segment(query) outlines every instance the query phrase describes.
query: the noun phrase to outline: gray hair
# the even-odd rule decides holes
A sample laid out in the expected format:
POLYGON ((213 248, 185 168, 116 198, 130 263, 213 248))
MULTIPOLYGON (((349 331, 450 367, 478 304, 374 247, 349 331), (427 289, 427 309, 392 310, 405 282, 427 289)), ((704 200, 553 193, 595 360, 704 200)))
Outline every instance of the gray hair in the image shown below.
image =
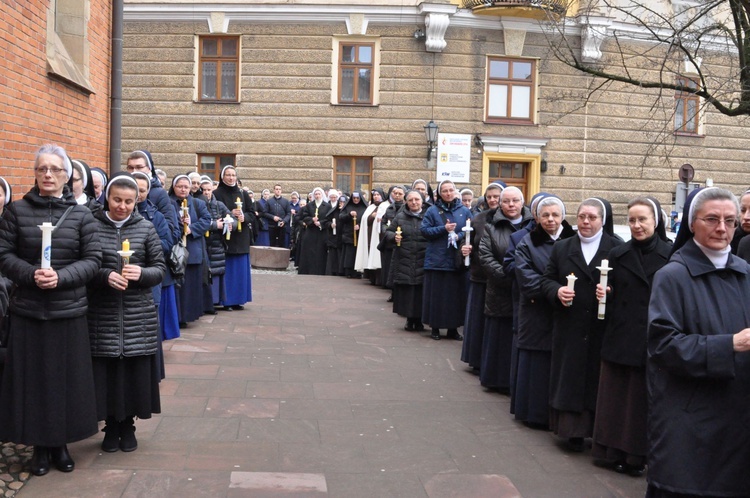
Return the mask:
POLYGON ((536 213, 537 217, 540 215, 543 208, 549 206, 558 206, 561 210, 561 214, 564 219, 566 215, 566 211, 565 206, 562 200, 555 196, 547 196, 538 201, 536 205, 536 213))
POLYGON ((64 148, 56 144, 44 144, 37 152, 35 156, 35 167, 38 166, 39 160, 41 155, 54 155, 60 157, 63 162, 63 166, 69 179, 72 175, 72 164, 64 148))
POLYGON ((706 202, 717 200, 725 200, 732 201, 735 207, 736 215, 739 215, 740 211, 739 203, 737 198, 731 191, 717 187, 709 187, 698 192, 693 199, 689 211, 689 224, 691 227, 696 218, 698 213, 702 208, 706 202))
POLYGON ((581 202, 578 208, 577 212, 579 212, 583 206, 590 206, 596 208, 602 220, 603 225, 606 221, 606 216, 605 207, 604 203, 600 200, 595 198, 588 198, 581 202))

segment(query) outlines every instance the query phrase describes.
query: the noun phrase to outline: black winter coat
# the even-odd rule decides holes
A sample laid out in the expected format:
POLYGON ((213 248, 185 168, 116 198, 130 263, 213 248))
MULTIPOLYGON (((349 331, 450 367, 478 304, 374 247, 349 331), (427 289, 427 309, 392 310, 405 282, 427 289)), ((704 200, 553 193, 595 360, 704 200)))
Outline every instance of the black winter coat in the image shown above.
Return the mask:
POLYGON ((648 318, 648 310, 652 281, 655 273, 667 263, 672 246, 655 235, 641 257, 633 239, 613 249, 608 256, 609 264, 612 269, 608 274, 608 285, 612 290, 607 296, 606 311, 607 323, 603 339, 601 355, 602 359, 614 363, 636 367, 645 367, 648 318))
POLYGON ((421 231, 421 225, 424 214, 429 206, 424 205, 419 213, 413 213, 406 208, 399 211, 385 232, 385 243, 393 252, 390 269, 393 285, 419 285, 423 284, 425 254, 428 242, 421 231), (395 237, 398 226, 401 228, 402 241, 400 246, 396 246, 395 237))
POLYGON ((231 211, 236 209, 236 201, 238 196, 242 202, 242 210, 244 214, 244 219, 241 230, 236 226, 227 245, 226 254, 249 254, 249 248, 253 243, 260 227, 255 214, 255 204, 246 192, 237 186, 231 187, 220 181, 218 187, 213 191, 213 196, 216 200, 221 202, 231 211))
POLYGON ((492 317, 513 317, 513 304, 511 291, 514 275, 506 274, 503 268, 503 260, 509 245, 511 234, 522 228, 534 219, 525 205, 522 209, 522 222, 515 227, 499 208, 488 212, 484 231, 479 246, 479 253, 480 263, 484 268, 487 275, 487 285, 485 299, 485 315, 492 317))
POLYGON ((342 243, 347 244, 353 244, 353 237, 358 236, 359 230, 355 235, 354 230, 354 221, 351 215, 351 211, 355 211, 357 215, 356 225, 361 229, 367 226, 363 225, 362 216, 368 205, 360 191, 360 202, 355 204, 350 197, 346 205, 341 209, 337 223, 337 232, 340 231, 341 235, 342 243))
POLYGON ((89 337, 92 357, 127 357, 156 354, 157 346, 158 319, 151 288, 161 283, 166 271, 166 266, 160 239, 152 223, 146 220, 135 211, 119 230, 103 211, 97 218, 103 258, 102 266, 89 284, 89 297, 91 304, 88 313, 89 337), (125 291, 119 291, 108 285, 110 273, 122 271, 122 258, 117 252, 127 238, 133 253, 128 263, 142 267, 138 282, 130 281, 125 291))
POLYGON ((34 187, 23 198, 8 205, 0 222, 0 271, 17 285, 10 305, 14 313, 38 320, 48 320, 85 316, 88 306, 86 283, 93 278, 101 264, 101 247, 98 236, 98 228, 91 212, 87 207, 77 205, 69 189, 65 186, 63 198, 40 197, 38 188, 34 187), (42 233, 38 226, 47 221, 55 225, 66 210, 74 206, 62 224, 52 232, 51 257, 51 267, 58 273, 58 286, 54 289, 41 290, 35 283, 33 274, 40 267, 42 238, 42 233))
POLYGON ((550 405, 558 411, 582 412, 586 410, 595 411, 599 376, 601 343, 605 322, 598 319, 598 301, 595 293, 596 285, 600 279, 600 273, 596 268, 615 246, 623 243, 603 231, 598 249, 588 266, 583 256, 580 237, 574 236, 554 244, 542 283, 544 295, 554 311, 553 322, 550 397, 550 405), (575 296, 571 306, 563 306, 557 295, 559 288, 568 284, 566 277, 572 273, 578 278, 575 284, 575 296))
POLYGON ((529 350, 552 351, 553 306, 546 300, 542 286, 544 273, 555 243, 575 235, 575 231, 564 220, 562 233, 556 242, 539 225, 522 239, 516 247, 515 252, 515 273, 519 294, 517 341, 518 348, 529 350))
POLYGON ((733 347, 733 335, 750 326, 750 267, 740 258, 730 254, 726 269, 717 269, 692 240, 686 243, 654 277, 649 309, 647 380, 649 396, 649 427, 648 482, 656 487, 677 493, 696 495, 750 497, 750 473, 747 469, 750 458, 750 352, 736 353, 733 347))
MULTIPOLYGON (((207 247, 208 256, 210 264, 210 272, 212 276, 217 276, 225 274, 226 270, 226 247, 228 242, 222 228, 218 228, 217 223, 217 219, 224 219, 226 215, 230 213, 226 205, 213 197, 207 202, 207 206, 211 219, 210 229, 208 230, 207 247)), ((235 235, 235 230, 236 220, 232 219, 232 229, 230 238, 235 235)))
POLYGON ((487 269, 481 264, 480 255, 480 242, 485 230, 487 216, 490 210, 485 210, 476 214, 472 219, 472 227, 473 229, 470 233, 469 244, 472 245, 472 251, 470 255, 470 281, 478 283, 487 283, 487 269))

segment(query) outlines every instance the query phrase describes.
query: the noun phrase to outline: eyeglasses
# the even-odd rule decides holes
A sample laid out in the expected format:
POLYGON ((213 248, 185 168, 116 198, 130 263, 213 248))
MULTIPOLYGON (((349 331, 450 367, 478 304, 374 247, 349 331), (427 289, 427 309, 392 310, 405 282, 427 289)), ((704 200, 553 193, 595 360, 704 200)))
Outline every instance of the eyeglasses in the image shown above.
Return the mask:
POLYGON ((143 171, 151 169, 146 165, 141 164, 131 165, 130 164, 126 166, 126 170, 129 172, 138 171, 143 171))
POLYGON ((647 217, 639 217, 637 218, 632 218, 628 219, 628 225, 633 226, 637 224, 641 225, 645 225, 651 221, 651 219, 647 217))
POLYGON ((43 167, 37 167, 35 168, 35 172, 41 174, 47 174, 47 172, 51 172, 53 175, 57 175, 61 173, 66 170, 64 168, 56 167, 47 167, 41 166, 43 167))
POLYGON ((581 222, 588 220, 588 221, 593 222, 601 218, 597 215, 582 214, 578 214, 577 217, 578 221, 581 222))
POLYGON ((515 204, 520 204, 522 203, 521 199, 503 199, 502 202, 502 204, 508 205, 515 204))
POLYGON ((713 228, 717 227, 721 221, 723 222, 727 228, 736 228, 738 222, 736 218, 720 218, 712 216, 703 218, 697 217, 695 218, 704 222, 708 227, 713 228))

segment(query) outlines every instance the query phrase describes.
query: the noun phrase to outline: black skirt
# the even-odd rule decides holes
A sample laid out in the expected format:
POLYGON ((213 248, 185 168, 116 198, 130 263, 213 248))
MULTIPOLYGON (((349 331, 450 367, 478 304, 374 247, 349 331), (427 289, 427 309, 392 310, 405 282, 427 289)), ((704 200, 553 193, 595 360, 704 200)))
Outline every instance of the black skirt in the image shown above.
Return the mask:
POLYGON ((29 445, 55 447, 87 438, 98 432, 92 368, 87 321, 86 316, 64 319, 48 320, 37 320, 12 314, 7 359, 0 394, 0 441, 11 441, 29 445))
POLYGON ((602 361, 595 419, 592 454, 593 457, 614 462, 621 461, 634 466, 646 465, 647 439, 647 420, 648 404, 646 374, 644 367, 634 367, 602 361))
POLYGON ((518 369, 512 399, 513 412, 516 419, 522 421, 539 426, 548 426, 550 414, 549 403, 549 385, 551 365, 551 352, 538 350, 518 349, 518 369))
POLYGON ((503 391, 509 391, 510 385, 513 332, 512 327, 512 317, 487 317, 482 348, 482 359, 480 369, 480 381, 482 386, 503 391))
POLYGON ((462 349, 461 360, 473 368, 479 369, 481 365, 482 344, 484 335, 485 321, 484 309, 485 303, 486 283, 470 282, 469 285, 467 305, 464 327, 463 332, 464 338, 462 349))
POLYGON ((466 304, 466 292, 468 281, 468 272, 425 270, 423 282, 423 299, 422 318, 423 322, 429 324, 431 328, 444 329, 456 329, 464 324, 466 304))
POLYGON ((422 314, 423 296, 423 285, 410 285, 396 284, 393 289, 393 312, 401 316, 408 318, 421 318, 422 314))
POLYGON ((342 275, 341 262, 341 256, 339 248, 332 247, 328 247, 327 254, 326 270, 325 274, 330 276, 333 275, 337 276, 342 275))
POLYGON ((94 357, 92 362, 96 392, 97 418, 104 421, 108 416, 114 416, 116 420, 123 420, 127 417, 137 417, 141 419, 149 419, 153 413, 160 413, 159 381, 160 377, 159 367, 156 354, 124 358, 112 358, 94 357))

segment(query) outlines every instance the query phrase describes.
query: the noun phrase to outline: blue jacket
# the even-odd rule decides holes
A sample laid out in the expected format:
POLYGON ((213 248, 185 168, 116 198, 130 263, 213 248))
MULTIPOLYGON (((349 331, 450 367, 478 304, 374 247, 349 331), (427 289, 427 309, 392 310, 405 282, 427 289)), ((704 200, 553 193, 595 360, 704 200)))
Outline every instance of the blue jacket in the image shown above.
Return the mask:
POLYGON ((466 225, 466 220, 472 218, 470 210, 461 204, 461 199, 457 198, 449 204, 440 199, 427 210, 421 225, 421 232, 428 241, 425 257, 424 268, 427 270, 456 271, 456 249, 448 246, 448 233, 445 227, 445 219, 456 223, 455 233, 459 236, 455 246, 460 247, 465 235, 462 229, 466 225))
MULTIPOLYGON (((211 217, 204 201, 191 196, 187 196, 188 206, 191 223, 190 226, 191 233, 187 236, 188 264, 201 264, 207 260, 206 244, 204 233, 211 228, 211 217)), ((180 219, 181 200, 176 197, 171 197, 175 211, 180 219)))
MULTIPOLYGON (((138 213, 153 224, 160 239, 165 260, 168 258, 172 247, 177 241, 173 234, 167 221, 163 215, 152 202, 147 199, 137 205, 138 213)), ((160 291, 162 286, 168 286, 173 284, 174 280, 169 269, 167 269, 163 281, 154 289, 159 290, 159 295, 154 294, 155 302, 158 306, 160 302, 160 291)))

